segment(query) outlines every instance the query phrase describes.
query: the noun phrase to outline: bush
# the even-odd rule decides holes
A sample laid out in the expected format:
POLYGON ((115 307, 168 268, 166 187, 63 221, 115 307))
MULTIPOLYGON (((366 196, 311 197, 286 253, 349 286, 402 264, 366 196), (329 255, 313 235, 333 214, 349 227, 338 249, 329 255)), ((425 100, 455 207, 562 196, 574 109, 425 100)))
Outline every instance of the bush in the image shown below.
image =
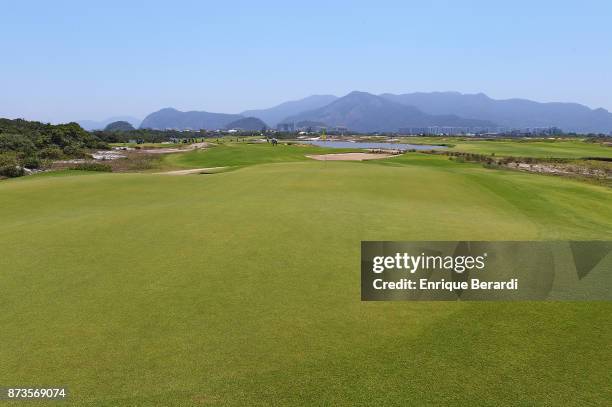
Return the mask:
POLYGON ((0 167, 0 176, 3 176, 11 178, 15 177, 19 177, 25 175, 25 171, 24 171, 23 167, 17 166, 4 166, 0 167))
POLYGON ((89 148, 96 149, 106 150, 110 149, 110 147, 107 142, 101 141, 96 140, 89 143, 89 148))
POLYGON ((39 153, 40 157, 49 159, 53 160, 62 158, 63 156, 62 150, 59 147, 55 146, 50 146, 45 148, 39 153))
POLYGON ((37 156, 26 156, 22 161, 23 166, 27 168, 33 169, 41 167, 41 163, 37 156))
POLYGON ((26 154, 32 154, 36 149, 34 143, 29 139, 20 135, 12 134, 0 134, 0 151, 13 151, 20 152, 26 154))
POLYGON ((0 154, 0 176, 9 177, 9 178, 23 176, 25 172, 24 171, 23 167, 20 166, 15 154, 0 154))
POLYGON ((112 172, 112 168, 110 165, 106 164, 91 162, 86 162, 88 163, 83 163, 75 165, 70 167, 70 169, 75 170, 87 171, 108 172, 112 172))
POLYGON ((81 154, 81 150, 78 145, 70 144, 68 145, 67 145, 63 148, 63 152, 65 155, 72 156, 77 156, 81 154))

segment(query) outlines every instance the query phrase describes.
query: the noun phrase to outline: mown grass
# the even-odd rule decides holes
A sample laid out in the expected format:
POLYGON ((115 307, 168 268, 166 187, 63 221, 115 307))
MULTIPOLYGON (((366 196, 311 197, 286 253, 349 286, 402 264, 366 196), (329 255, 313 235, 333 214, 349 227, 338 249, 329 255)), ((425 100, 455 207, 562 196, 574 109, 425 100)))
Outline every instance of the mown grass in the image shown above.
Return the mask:
POLYGON ((368 303, 359 301, 360 240, 427 240, 612 239, 612 189, 552 177, 484 169, 476 165, 454 163, 442 157, 415 154, 369 163, 301 161, 292 151, 255 146, 251 151, 262 155, 250 158, 238 147, 178 155, 186 166, 250 166, 221 174, 174 177, 146 174, 98 174, 86 176, 32 177, 0 182, 0 309, 0 384, 68 385, 74 406, 218 405, 378 405, 419 406, 460 405, 566 406, 605 405, 612 399, 609 338, 612 334, 611 303, 442 303, 422 302, 368 303))
POLYGON ((196 150, 186 153, 180 153, 168 155, 165 160, 168 165, 179 167, 199 167, 244 166, 267 163, 276 163, 302 161, 311 161, 305 155, 312 154, 338 153, 352 151, 360 151, 356 149, 347 149, 325 148, 301 144, 293 144, 289 145, 281 143, 276 146, 266 143, 253 144, 242 142, 233 142, 212 147, 205 150, 196 150))
POLYGON ((535 157, 542 158, 572 158, 595 157, 612 157, 612 147, 607 147, 594 143, 588 143, 580 141, 562 141, 540 142, 519 142, 483 141, 481 142, 474 141, 463 143, 458 143, 454 149, 466 152, 486 154, 494 153, 503 156, 535 157))
POLYGON ((612 147, 597 143, 588 142, 581 139, 553 140, 527 140, 523 139, 511 140, 490 140, 468 139, 460 137, 402 137, 402 141, 407 143, 422 144, 449 144, 451 150, 465 152, 481 154, 495 154, 501 156, 530 157, 541 158, 569 158, 602 157, 612 158, 612 147))

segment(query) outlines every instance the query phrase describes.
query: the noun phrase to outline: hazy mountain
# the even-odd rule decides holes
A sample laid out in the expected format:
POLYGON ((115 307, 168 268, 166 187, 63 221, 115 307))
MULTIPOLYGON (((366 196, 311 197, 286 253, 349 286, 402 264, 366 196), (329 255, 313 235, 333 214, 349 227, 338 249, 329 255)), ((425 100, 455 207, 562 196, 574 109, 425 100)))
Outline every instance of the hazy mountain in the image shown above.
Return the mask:
POLYGON ((125 121, 118 121, 108 124, 104 129, 104 131, 114 132, 115 131, 128 131, 135 130, 135 129, 129 122, 125 121))
POLYGON ((182 112, 172 108, 165 108, 150 114, 141 123, 140 128, 163 129, 175 129, 182 130, 189 129, 193 130, 206 129, 210 130, 219 129, 223 129, 226 125, 244 117, 241 115, 235 114, 213 113, 202 111, 194 111, 182 112))
POLYGON ((364 132, 394 132, 403 127, 450 126, 463 126, 467 127, 484 126, 494 126, 494 123, 487 121, 462 118, 454 115, 433 115, 427 114, 414 107, 395 102, 385 98, 367 93, 355 91, 323 107, 288 117, 282 122, 297 122, 306 120, 326 123, 331 126, 343 126, 355 131, 364 132))
POLYGON ((268 126, 261 120, 257 118, 253 117, 245 117, 247 118, 242 118, 234 121, 230 123, 225 126, 226 129, 237 129, 253 131, 258 131, 266 129, 268 126))
POLYGON ((434 92, 430 93, 413 93, 396 95, 392 94, 385 94, 379 95, 388 100, 415 107, 428 114, 452 114, 460 116, 492 121, 503 127, 519 128, 556 126, 566 131, 572 131, 584 133, 593 132, 609 133, 612 129, 612 114, 604 109, 592 109, 576 103, 541 103, 523 99, 495 100, 481 93, 477 94, 463 94, 456 92, 434 92))
POLYGON ((273 107, 267 109, 249 110, 242 112, 242 115, 256 117, 273 127, 280 123, 284 118, 298 114, 302 112, 319 108, 329 104, 339 98, 332 95, 313 95, 299 100, 285 102, 273 107))
POLYGON ((119 121, 124 121, 129 123, 135 128, 139 126, 141 120, 137 118, 129 116, 116 116, 99 121, 91 120, 80 120, 76 122, 84 129, 89 131, 94 130, 100 130, 105 128, 108 124, 119 121))
POLYGON ((329 127, 329 125, 325 123, 321 122, 305 120, 304 121, 300 121, 295 123, 295 127, 298 128, 306 128, 310 127, 312 128, 325 127, 329 127))
MULTIPOLYGON (((298 122, 307 121, 325 123, 329 126, 343 126, 355 131, 368 132, 397 131, 401 128, 437 126, 478 127, 496 127, 519 128, 556 126, 564 130, 583 133, 596 132, 608 133, 612 131, 612 114, 604 109, 592 109, 576 103, 541 103, 523 99, 494 100, 483 94, 463 94, 456 92, 444 92, 374 95, 363 92, 353 92, 341 98, 330 95, 314 95, 299 100, 286 102, 268 109, 249 110, 239 114, 227 114, 191 111, 183 112, 170 108, 163 109, 147 116, 140 126, 141 128, 170 129, 223 129, 231 123, 231 127, 259 130, 264 123, 274 127, 281 122, 298 122), (239 124, 231 122, 251 118, 239 124), (255 117, 263 122, 254 122, 255 117)), ((123 120, 134 124, 135 118, 113 118, 103 122, 79 121, 84 129, 103 128, 112 121, 123 120)))

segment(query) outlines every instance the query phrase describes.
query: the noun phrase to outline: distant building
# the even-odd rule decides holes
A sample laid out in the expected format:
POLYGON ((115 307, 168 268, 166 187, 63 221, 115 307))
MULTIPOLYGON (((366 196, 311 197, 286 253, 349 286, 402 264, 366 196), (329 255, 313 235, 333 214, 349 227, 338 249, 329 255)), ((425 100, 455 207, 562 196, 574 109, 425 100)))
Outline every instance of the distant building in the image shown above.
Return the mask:
POLYGON ((472 135, 495 134, 507 131, 503 128, 499 127, 474 127, 452 126, 429 126, 425 127, 414 127, 400 128, 398 132, 401 134, 422 135, 436 135, 440 136, 451 135, 472 135))
POLYGON ((283 132, 291 132, 295 131, 295 123, 279 123, 277 126, 277 130, 283 132))

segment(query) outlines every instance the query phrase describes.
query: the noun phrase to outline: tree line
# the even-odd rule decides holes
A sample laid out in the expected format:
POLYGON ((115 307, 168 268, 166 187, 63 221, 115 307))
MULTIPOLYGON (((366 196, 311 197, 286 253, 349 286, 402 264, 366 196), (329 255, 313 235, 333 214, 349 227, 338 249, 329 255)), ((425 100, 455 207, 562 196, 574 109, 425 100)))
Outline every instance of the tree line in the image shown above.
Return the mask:
POLYGON ((108 144, 95 135, 84 130, 76 123, 61 124, 55 125, 21 119, 0 119, 0 176, 11 177, 23 175, 24 168, 35 169, 44 165, 45 160, 54 160, 70 158, 84 157, 84 150, 91 149, 108 149, 108 144))

